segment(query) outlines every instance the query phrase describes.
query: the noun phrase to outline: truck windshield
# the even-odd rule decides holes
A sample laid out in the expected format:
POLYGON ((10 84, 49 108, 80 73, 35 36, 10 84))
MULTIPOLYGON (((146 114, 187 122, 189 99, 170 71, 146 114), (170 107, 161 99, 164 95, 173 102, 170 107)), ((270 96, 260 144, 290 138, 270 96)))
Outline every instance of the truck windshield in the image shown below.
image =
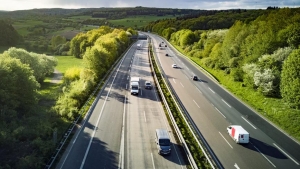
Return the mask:
POLYGON ((136 86, 132 86, 132 90, 138 90, 138 87, 136 86))
POLYGON ((164 146, 169 146, 170 144, 170 140, 168 139, 160 139, 159 141, 159 145, 164 146))

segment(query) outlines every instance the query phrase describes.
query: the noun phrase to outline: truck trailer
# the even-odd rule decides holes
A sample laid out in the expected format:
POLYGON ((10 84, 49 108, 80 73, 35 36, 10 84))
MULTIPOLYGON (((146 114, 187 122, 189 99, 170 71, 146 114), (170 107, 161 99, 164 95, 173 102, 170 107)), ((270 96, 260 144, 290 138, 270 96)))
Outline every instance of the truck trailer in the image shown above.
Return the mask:
POLYGON ((140 80, 140 78, 138 77, 131 77, 130 84, 131 94, 135 94, 138 95, 139 94, 140 84, 139 86, 140 80))
POLYGON ((250 135, 244 128, 238 125, 231 125, 227 127, 227 131, 228 133, 236 143, 240 143, 241 144, 245 143, 245 144, 249 143, 250 135))

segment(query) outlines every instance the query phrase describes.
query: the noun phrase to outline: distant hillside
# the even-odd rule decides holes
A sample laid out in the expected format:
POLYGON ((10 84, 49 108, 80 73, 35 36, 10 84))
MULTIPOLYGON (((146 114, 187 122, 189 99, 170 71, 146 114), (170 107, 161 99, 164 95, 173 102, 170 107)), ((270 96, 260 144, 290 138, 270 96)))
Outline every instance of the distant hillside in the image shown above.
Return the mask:
POLYGON ((43 9, 20 10, 16 11, 0 11, 0 17, 10 17, 17 18, 30 16, 35 15, 49 15, 53 16, 78 15, 88 15, 96 18, 101 17, 99 18, 114 19, 120 19, 125 18, 129 16, 152 15, 159 16, 172 15, 176 16, 181 15, 192 15, 206 10, 183 9, 160 8, 137 7, 130 7, 126 8, 92 8, 70 9, 55 8, 43 9))

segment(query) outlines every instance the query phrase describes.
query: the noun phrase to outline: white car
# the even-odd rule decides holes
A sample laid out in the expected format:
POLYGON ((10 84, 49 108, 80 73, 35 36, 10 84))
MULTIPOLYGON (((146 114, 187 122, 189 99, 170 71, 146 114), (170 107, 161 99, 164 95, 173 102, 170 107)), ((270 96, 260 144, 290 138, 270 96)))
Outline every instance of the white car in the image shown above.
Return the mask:
POLYGON ((177 68, 179 67, 175 64, 172 64, 172 68, 177 68))

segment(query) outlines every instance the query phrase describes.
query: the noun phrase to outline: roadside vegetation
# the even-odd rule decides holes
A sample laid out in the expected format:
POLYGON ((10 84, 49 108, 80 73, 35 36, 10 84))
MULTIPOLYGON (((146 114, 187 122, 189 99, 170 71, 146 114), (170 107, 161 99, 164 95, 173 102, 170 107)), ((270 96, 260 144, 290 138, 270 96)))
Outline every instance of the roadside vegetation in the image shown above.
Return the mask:
POLYGON ((156 75, 159 82, 159 84, 162 90, 172 114, 181 133, 186 142, 187 145, 199 169, 200 168, 204 168, 208 169, 211 168, 211 167, 206 158, 200 147, 198 146, 197 142, 193 136, 193 135, 189 129, 189 128, 177 107, 165 84, 163 80, 163 77, 156 64, 155 59, 153 55, 152 47, 150 46, 149 45, 150 51, 150 55, 152 63, 151 63, 155 72, 154 72, 156 75))
POLYGON ((43 168, 53 152, 58 141, 62 136, 68 126, 79 116, 79 112, 82 106, 95 88, 98 82, 121 55, 128 47, 131 43, 128 34, 135 33, 132 29, 128 29, 129 33, 121 29, 114 29, 107 27, 101 27, 83 34, 78 34, 78 36, 84 36, 86 39, 79 40, 75 37, 70 43, 70 53, 81 57, 67 56, 49 56, 27 51, 23 49, 13 47, 6 50, 0 56, 0 72, 2 79, 0 85, 0 109, 1 113, 0 124, 1 131, 0 136, 0 166, 3 168, 43 168), (55 67, 64 74, 62 83, 56 84, 51 83, 51 79, 47 78, 51 76, 55 67), (81 45, 77 54, 76 45, 84 43, 88 44, 85 48, 81 45))
MULTIPOLYGON (((289 134, 300 141, 300 127, 299 123, 300 115, 300 85, 299 68, 300 62, 299 58, 300 54, 300 19, 300 8, 293 9, 285 8, 283 9, 274 9, 266 12, 251 22, 243 21, 237 21, 228 29, 206 30, 191 30, 187 28, 177 30, 176 27, 161 27, 165 21, 158 22, 151 26, 152 30, 160 26, 158 33, 167 39, 183 53, 196 63, 208 71, 225 87, 237 96, 257 110, 260 114, 279 126, 289 134)), ((180 22, 190 26, 187 20, 180 22)), ((194 24, 194 19, 190 21, 194 24)))
MULTIPOLYGON (((299 27, 299 9, 239 10, 216 11, 178 9, 168 9, 136 7, 136 8, 71 9, 41 9, 7 12, 0 12, 0 73, 1 77, 0 94, 0 168, 6 169, 15 168, 43 168, 54 151, 57 142, 63 136, 64 132, 73 120, 78 117, 81 108, 99 81, 113 64, 129 46, 132 42, 129 36, 138 34, 135 29, 139 29, 148 22, 152 22, 142 29, 152 31, 163 36, 194 61, 210 72, 225 86, 230 90, 299 140, 299 73, 299 27), (58 84, 50 83, 55 68, 63 74, 63 80, 58 84)), ((206 163, 202 162, 203 156, 192 141, 188 143, 196 158, 197 164, 203 168, 207 167, 206 163)), ((189 141, 190 133, 182 128, 185 136, 189 141)), ((181 124, 182 119, 178 116, 177 121, 181 124)))

